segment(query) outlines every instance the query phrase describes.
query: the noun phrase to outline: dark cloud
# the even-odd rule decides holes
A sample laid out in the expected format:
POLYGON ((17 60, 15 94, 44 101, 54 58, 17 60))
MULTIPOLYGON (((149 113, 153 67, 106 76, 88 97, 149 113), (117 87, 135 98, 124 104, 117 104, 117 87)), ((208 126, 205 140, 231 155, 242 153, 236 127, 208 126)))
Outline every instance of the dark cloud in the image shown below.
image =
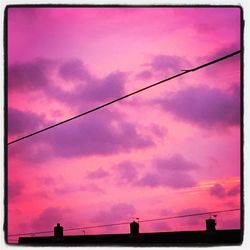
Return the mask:
MULTIPOLYGON (((39 115, 35 113, 28 111, 22 111, 12 108, 8 108, 8 135, 16 135, 19 137, 36 131, 49 125, 51 122, 47 121, 43 115, 39 115)), ((33 143, 31 148, 30 143, 31 138, 30 138, 8 148, 8 153, 9 157, 13 156, 17 156, 22 159, 30 163, 42 163, 46 161, 52 157, 50 148, 48 145, 41 141, 38 143, 33 143)), ((38 142, 37 138, 33 137, 31 142, 38 142)))
POLYGON ((165 76, 167 75, 179 73, 183 70, 191 69, 192 68, 192 64, 184 57, 183 57, 161 54, 153 56, 152 57, 150 63, 146 63, 142 66, 146 67, 141 72, 137 73, 135 77, 138 79, 143 80, 148 80, 155 76, 159 77, 159 75, 165 76))
POLYGON ((77 108, 79 110, 83 111, 85 106, 90 103, 93 105, 99 103, 97 104, 102 104, 102 102, 110 101, 121 96, 125 94, 124 89, 125 82, 127 77, 126 73, 118 71, 111 73, 102 79, 96 78, 92 76, 88 78, 86 77, 85 82, 74 82, 74 87, 70 90, 65 90, 54 87, 54 89, 48 93, 51 97, 62 102, 77 108))
POLYGON ((140 72, 136 75, 137 80, 138 79, 145 80, 149 80, 153 75, 153 73, 149 70, 144 70, 140 72))
POLYGON ((226 191, 224 187, 220 184, 216 183, 218 184, 214 184, 210 189, 210 194, 213 196, 219 197, 221 198, 225 196, 226 195, 226 191))
POLYGON ((33 61, 24 63, 18 63, 10 65, 8 69, 8 87, 10 90, 21 91, 27 91, 42 90, 46 88, 50 83, 51 82, 50 78, 50 74, 55 65, 55 61, 53 60, 46 59, 42 58, 38 58, 33 61))
POLYGON ((240 193, 240 185, 237 185, 233 187, 227 191, 227 195, 230 196, 234 196, 240 193))
POLYGON ((162 186, 167 186, 176 189, 184 188, 188 187, 192 187, 196 185, 196 181, 190 175, 189 171, 197 168, 197 165, 184 159, 181 155, 175 155, 171 157, 163 159, 157 159, 154 163, 156 167, 154 172, 148 173, 141 178, 137 183, 138 185, 155 187, 162 186))
POLYGON ((48 123, 42 115, 38 115, 35 113, 28 111, 21 111, 17 109, 13 108, 9 108, 8 111, 8 133, 11 135, 16 135, 24 133, 33 132, 37 130, 42 127, 46 126, 48 123))
POLYGON ((9 201, 13 201, 16 198, 21 195, 25 186, 26 185, 22 182, 18 181, 8 181, 8 197, 9 201))
POLYGON ((28 138, 17 144, 9 149, 9 156, 17 156, 21 159, 33 164, 40 164, 45 162, 53 157, 74 157, 90 155, 108 155, 120 152, 127 152, 133 149, 138 148, 136 149, 146 148, 154 145, 153 141, 149 138, 139 134, 136 129, 131 123, 124 121, 124 118, 118 113, 111 112, 107 110, 103 110, 73 121, 36 135, 31 138, 28 138), (112 126, 112 122, 116 122, 116 126, 112 126), (32 147, 30 147, 30 141, 32 138, 32 147))
POLYGON ((69 80, 73 81, 75 80, 88 81, 91 77, 89 72, 85 65, 83 64, 81 60, 77 59, 73 59, 64 63, 59 67, 58 74, 65 80, 69 80))
POLYGON ((177 72, 181 70, 182 69, 186 69, 189 67, 191 67, 191 65, 185 58, 177 56, 163 55, 156 55, 158 56, 154 56, 152 61, 150 65, 152 68, 152 69, 160 71, 168 71, 177 72))
MULTIPOLYGON (((18 63, 10 65, 8 71, 8 84, 9 90, 21 92, 27 94, 38 90, 43 92, 48 97, 69 105, 73 108, 77 108, 83 111, 84 104, 94 102, 101 102, 111 100, 119 97, 125 94, 124 89, 125 83, 127 79, 127 73, 119 71, 112 72, 103 78, 99 78, 90 73, 88 69, 80 59, 72 59, 67 61, 53 60, 40 58, 29 62, 20 64, 18 63), (66 90, 60 87, 60 78, 66 81, 70 81, 70 89, 66 90), (59 78, 56 85, 53 77, 56 73, 59 78)), ((65 82, 61 84, 66 84, 65 82)))
MULTIPOLYGON (((240 46, 238 42, 236 43, 232 43, 227 46, 223 46, 223 47, 216 50, 210 55, 203 57, 201 57, 198 59, 204 62, 215 60, 228 54, 230 54, 238 50, 240 50, 240 46)), ((239 60, 239 55, 236 55, 232 57, 231 58, 230 60, 239 60)), ((228 63, 226 59, 224 63, 228 63)))
POLYGON ((125 82, 127 78, 127 74, 123 72, 119 71, 116 71, 111 73, 102 79, 94 81, 92 81, 96 84, 88 84, 86 88, 86 94, 87 94, 85 98, 93 100, 100 101, 112 100, 113 98, 117 98, 125 94, 124 88, 125 82))
POLYGON ((155 174, 149 173, 145 175, 142 179, 139 180, 138 184, 140 185, 154 187, 163 186, 167 186, 176 189, 191 187, 195 186, 196 184, 195 180, 187 173, 177 173, 179 174, 163 172, 165 173, 161 174, 159 173, 155 174))
POLYGON ((97 179, 107 177, 109 174, 109 172, 104 170, 104 169, 100 167, 100 168, 97 169, 93 171, 90 171, 87 175, 88 178, 93 179, 97 179))
POLYGON ((71 123, 65 124, 50 131, 41 136, 40 140, 48 144, 55 155, 63 157, 69 157, 99 154, 106 155, 121 152, 125 152, 135 148, 144 148, 153 145, 153 142, 149 139, 139 135, 135 128, 132 124, 123 121, 117 120, 117 118, 114 114, 107 112, 97 112, 83 119, 78 119, 71 123), (116 119, 118 126, 116 129, 111 123, 116 119))
POLYGON ((222 125, 226 126, 235 125, 239 125, 240 119, 240 91, 239 86, 235 85, 226 93, 219 89, 213 88, 209 88, 208 86, 204 86, 190 87, 179 91, 167 97, 167 98, 155 101, 160 104, 163 109, 174 114, 178 118, 189 122, 194 123, 207 128, 217 125, 222 125))
POLYGON ((137 181, 138 175, 138 171, 137 171, 135 163, 134 163, 130 161, 125 161, 123 162, 122 162, 116 166, 115 167, 115 171, 117 171, 118 181, 118 183, 126 184, 129 183, 133 183, 136 179, 137 181))
POLYGON ((27 166, 33 166, 35 163, 37 167, 40 163, 42 165, 53 157, 53 153, 51 148, 50 145, 40 140, 35 136, 24 140, 8 148, 8 156, 11 157, 16 157, 23 161, 28 162, 27 166), (32 138, 32 148, 30 142, 30 141, 32 138))
POLYGON ((199 168, 198 167, 197 164, 194 163, 186 160, 181 155, 177 154, 169 158, 159 158, 155 160, 156 165, 159 171, 166 171, 164 170, 177 172, 182 171, 186 171, 199 168))
POLYGON ((71 210, 58 207, 49 207, 45 209, 44 209, 40 215, 36 218, 33 221, 31 225, 35 230, 53 230, 54 226, 56 226, 57 223, 59 223, 63 224, 64 219, 66 215, 73 212, 71 210))
MULTIPOLYGON (((216 67, 210 67, 204 68, 203 72, 204 72, 206 78, 214 79, 216 78, 221 79, 221 77, 225 78, 225 72, 230 72, 231 77, 234 75, 237 80, 238 78, 238 82, 240 82, 240 79, 238 73, 242 70, 240 67, 240 61, 241 55, 240 53, 218 63, 216 67)), ((238 42, 237 43, 233 43, 227 46, 224 46, 220 48, 213 51, 213 52, 206 56, 199 57, 197 58, 197 62, 198 64, 202 64, 222 57, 232 53, 233 52, 240 50, 240 46, 238 42)))
POLYGON ((228 190, 224 189, 226 188, 220 184, 217 183, 213 185, 214 186, 210 188, 210 195, 215 196, 220 198, 224 198, 230 196, 234 196, 240 193, 240 187, 241 186, 237 185, 233 187, 228 190))
POLYGON ((162 185, 163 185, 164 181, 164 177, 160 178, 162 177, 157 173, 158 174, 148 173, 142 177, 138 182, 139 185, 145 186, 156 187, 162 185))
POLYGON ((114 204, 110 209, 111 210, 102 210, 94 217, 90 220, 93 222, 102 224, 103 223, 111 223, 125 221, 125 222, 130 220, 135 214, 135 210, 134 206, 131 205, 126 203, 116 203, 118 204, 114 204))

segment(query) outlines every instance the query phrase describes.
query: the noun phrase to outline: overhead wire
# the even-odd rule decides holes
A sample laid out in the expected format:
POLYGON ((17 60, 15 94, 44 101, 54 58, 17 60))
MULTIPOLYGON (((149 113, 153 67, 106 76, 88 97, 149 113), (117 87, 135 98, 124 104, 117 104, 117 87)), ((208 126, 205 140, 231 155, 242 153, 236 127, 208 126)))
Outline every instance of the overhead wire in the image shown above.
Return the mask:
POLYGON ((57 123, 44 128, 32 133, 26 135, 16 139, 7 143, 8 146, 30 137, 48 130, 63 124, 71 121, 80 117, 96 111, 105 107, 111 105, 116 102, 120 101, 131 96, 139 93, 148 89, 156 86, 163 83, 179 77, 186 74, 199 70, 210 65, 214 64, 238 54, 242 51, 238 50, 224 56, 208 62, 204 64, 198 66, 192 69, 186 70, 182 70, 183 72, 172 76, 152 84, 125 95, 113 100, 96 107, 87 111, 57 123))
MULTIPOLYGON (((206 215, 216 214, 228 212, 238 211, 241 209, 239 208, 233 208, 235 209, 231 209, 214 211, 199 213, 188 214, 184 215, 180 215, 168 217, 164 217, 151 219, 142 220, 138 220, 139 223, 143 223, 150 222, 175 219, 190 217, 206 215)), ((76 231, 81 230, 98 228, 115 226, 126 225, 130 224, 132 222, 122 222, 120 223, 114 223, 101 225, 89 226, 74 228, 63 229, 65 230, 63 231, 76 231)), ((29 235, 46 234, 55 232, 52 230, 48 230, 50 231, 31 232, 29 233, 23 233, 11 234, 7 236, 9 237, 24 236, 29 235)))

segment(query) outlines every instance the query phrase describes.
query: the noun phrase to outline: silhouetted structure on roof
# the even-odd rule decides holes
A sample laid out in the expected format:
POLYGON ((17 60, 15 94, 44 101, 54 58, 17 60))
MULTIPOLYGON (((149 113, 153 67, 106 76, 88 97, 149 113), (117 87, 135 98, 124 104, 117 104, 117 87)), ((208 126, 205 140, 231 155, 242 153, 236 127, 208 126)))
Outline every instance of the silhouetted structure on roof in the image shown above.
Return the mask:
POLYGON ((92 235, 79 235, 63 236, 63 227, 58 223, 56 227, 54 227, 54 236, 38 237, 20 237, 18 243, 22 245, 52 246, 53 245, 69 245, 102 246, 114 245, 127 246, 144 246, 151 245, 155 246, 160 245, 169 245, 173 246, 194 245, 239 245, 242 241, 242 235, 241 230, 215 230, 216 221, 210 218, 206 220, 206 230, 202 231, 167 232, 147 233, 139 233, 139 223, 133 221, 130 225, 130 234, 114 234, 92 235))
POLYGON ((211 232, 216 230, 215 225, 216 227, 216 223, 215 219, 209 218, 211 219, 207 219, 206 222, 206 230, 211 232))
POLYGON ((137 236, 139 233, 139 223, 138 223, 134 221, 131 223, 130 224, 130 234, 134 236, 137 236))
POLYGON ((59 225, 61 224, 59 223, 58 222, 56 227, 54 227, 54 237, 59 238, 63 237, 63 227, 59 225))

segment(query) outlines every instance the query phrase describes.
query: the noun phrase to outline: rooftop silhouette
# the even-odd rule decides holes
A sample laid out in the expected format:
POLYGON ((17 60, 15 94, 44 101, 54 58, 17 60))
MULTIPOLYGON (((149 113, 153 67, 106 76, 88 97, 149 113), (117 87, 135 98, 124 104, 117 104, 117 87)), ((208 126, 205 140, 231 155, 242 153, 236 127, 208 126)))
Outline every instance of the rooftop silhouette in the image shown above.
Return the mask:
POLYGON ((36 237, 20 237, 18 243, 21 245, 41 245, 45 246, 58 245, 83 245, 102 246, 111 245, 132 246, 155 245, 174 245, 172 246, 185 245, 239 245, 242 241, 242 235, 241 230, 237 229, 231 230, 216 230, 216 219, 210 218, 206 220, 206 230, 202 231, 190 231, 168 232, 144 233, 139 233, 139 223, 134 221, 130 223, 130 234, 112 234, 90 235, 75 235, 63 236, 63 227, 59 223, 54 228, 54 236, 36 237))

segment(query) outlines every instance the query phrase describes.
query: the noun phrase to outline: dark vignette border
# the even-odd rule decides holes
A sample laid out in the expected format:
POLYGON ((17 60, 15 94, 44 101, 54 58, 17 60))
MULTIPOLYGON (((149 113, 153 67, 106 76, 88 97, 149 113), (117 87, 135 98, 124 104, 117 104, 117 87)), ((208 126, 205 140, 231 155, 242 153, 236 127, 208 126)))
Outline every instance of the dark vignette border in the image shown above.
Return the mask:
MULTIPOLYGON (((137 4, 134 5, 126 4, 60 4, 12 4, 6 6, 4 12, 4 34, 3 38, 4 50, 4 223, 3 227, 5 236, 5 243, 9 245, 14 245, 9 243, 8 242, 8 10, 11 8, 71 8, 123 8, 171 8, 175 7, 178 8, 240 8, 240 28, 241 32, 240 36, 240 45, 241 49, 240 62, 240 132, 240 170, 241 192, 240 203, 241 207, 240 224, 241 235, 240 241, 238 245, 242 244, 244 236, 244 199, 245 195, 244 186, 244 28, 245 24, 243 12, 243 7, 239 5, 215 5, 203 4, 185 5, 171 4, 167 5, 159 4, 150 5, 142 4, 143 5, 137 4)), ((195 243, 193 244, 180 244, 168 245, 171 246, 211 246, 210 244, 199 244, 195 243)), ((150 244, 145 246, 156 246, 150 244)), ((212 246, 215 246, 213 243, 212 246)))

